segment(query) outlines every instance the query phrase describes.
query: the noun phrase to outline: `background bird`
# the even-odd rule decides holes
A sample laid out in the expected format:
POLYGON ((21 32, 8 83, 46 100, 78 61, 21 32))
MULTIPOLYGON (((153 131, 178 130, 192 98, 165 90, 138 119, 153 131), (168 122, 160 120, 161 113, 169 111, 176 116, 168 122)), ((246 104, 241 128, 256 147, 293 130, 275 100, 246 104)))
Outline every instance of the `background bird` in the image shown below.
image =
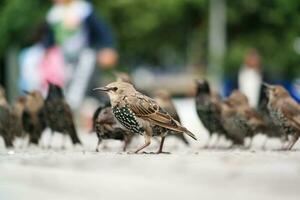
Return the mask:
POLYGON ((133 80, 131 76, 127 73, 123 72, 114 72, 115 78, 116 76, 116 81, 119 82, 126 82, 132 84, 133 84, 133 80))
MULTIPOLYGON (((270 138, 279 138, 284 146, 285 141, 286 143, 287 141, 287 137, 283 133, 281 130, 279 125, 274 123, 274 122, 271 118, 267 105, 268 105, 268 98, 266 92, 262 92, 261 96, 261 100, 258 106, 258 107, 257 111, 259 112, 263 119, 266 127, 264 131, 262 133, 267 136, 264 142, 263 143, 262 148, 265 149, 267 142, 269 139, 270 138)), ((263 86, 263 91, 265 87, 266 86, 263 86)))
POLYGON ((274 123, 279 125, 280 129, 287 138, 291 135, 291 139, 288 144, 284 149, 291 150, 297 141, 300 135, 300 107, 298 103, 292 98, 286 89, 278 85, 274 85, 264 84, 264 93, 265 91, 269 101, 267 106, 269 111, 270 116, 274 123))
POLYGON ((246 135, 245 131, 241 131, 240 125, 241 127, 240 118, 235 114, 237 114, 235 105, 234 104, 231 99, 226 99, 221 105, 221 121, 223 126, 227 133, 228 137, 230 137, 232 142, 232 146, 236 146, 236 145, 240 146, 244 145, 244 139, 246 136, 246 135))
POLYGON ((216 94, 211 91, 209 84, 206 80, 199 80, 195 83, 197 84, 196 93, 196 109, 198 116, 200 119, 205 128, 208 130, 209 134, 209 138, 207 144, 204 146, 208 148, 210 140, 213 134, 217 134, 217 138, 220 138, 220 136, 223 136, 227 137, 227 135, 226 131, 223 126, 221 120, 221 98, 216 94))
POLYGON ((112 109, 110 105, 102 105, 98 107, 93 116, 93 129, 96 133, 98 138, 98 142, 97 144, 96 151, 99 151, 99 147, 101 143, 102 140, 111 139, 124 141, 123 151, 126 151, 126 149, 131 140, 133 135, 127 130, 121 127, 117 122, 113 114, 112 109))
MULTIPOLYGON (((58 132, 70 136, 73 144, 81 144, 81 142, 78 137, 76 129, 74 124, 73 115, 70 107, 65 100, 64 97, 61 87, 51 83, 49 83, 48 95, 47 96, 45 103, 46 120, 47 124, 51 130, 53 134, 53 132, 58 132)), ((64 143, 62 147, 64 147, 64 143)))
MULTIPOLYGON (((154 91, 154 99, 162 109, 169 113, 171 117, 180 123, 181 123, 181 121, 174 104, 172 100, 172 98, 169 92, 165 90, 161 89, 154 91)), ((178 134, 166 129, 159 130, 158 131, 159 127, 152 127, 154 128, 153 132, 157 131, 160 132, 164 132, 162 131, 168 132, 167 135, 168 136, 173 136, 177 138, 182 141, 185 145, 189 145, 189 143, 185 136, 182 134, 178 134)))
POLYGON ((4 141, 5 146, 9 148, 12 148, 13 146, 13 142, 15 135, 17 135, 15 127, 15 119, 13 115, 12 114, 11 109, 6 99, 5 91, 0 85, 0 134, 2 137, 4 141))
MULTIPOLYGON (((189 131, 178 122, 174 119, 165 111, 152 99, 138 92, 131 84, 123 82, 113 82, 104 87, 99 88, 95 88, 95 90, 99 90, 107 92, 109 96, 111 103, 114 115, 119 122, 126 128, 135 134, 139 134, 144 135, 145 140, 145 144, 134 152, 137 153, 143 149, 150 145, 152 135, 153 135, 151 126, 156 125, 160 126, 164 128, 178 132, 178 134, 186 133, 191 137, 196 140, 195 135, 189 131)), ((157 153, 161 153, 164 141, 164 134, 162 137, 160 147, 157 153)))
POLYGON ((244 136, 250 138, 250 142, 248 146, 249 147, 251 146, 253 137, 257 134, 260 133, 264 132, 266 128, 266 126, 262 117, 252 108, 251 108, 247 97, 241 92, 235 89, 229 97, 228 100, 233 108, 235 108, 235 119, 236 119, 235 123, 240 129, 244 136))
POLYGON ((29 136, 29 144, 33 144, 38 145, 42 134, 46 128, 45 109, 44 111, 45 102, 43 97, 41 93, 40 92, 35 90, 31 92, 27 92, 25 102, 23 102, 23 98, 22 100, 21 98, 16 106, 18 105, 20 110, 21 110, 22 103, 25 103, 24 108, 22 115, 22 125, 24 130, 29 136))

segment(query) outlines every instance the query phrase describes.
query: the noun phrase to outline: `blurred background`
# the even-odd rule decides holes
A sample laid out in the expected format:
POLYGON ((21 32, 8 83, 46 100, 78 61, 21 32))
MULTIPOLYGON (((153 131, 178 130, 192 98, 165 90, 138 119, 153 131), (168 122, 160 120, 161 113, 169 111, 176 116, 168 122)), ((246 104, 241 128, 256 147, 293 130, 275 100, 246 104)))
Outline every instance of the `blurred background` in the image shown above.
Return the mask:
MULTIPOLYGON (((146 91, 163 86, 175 95, 192 95, 194 90, 194 80, 201 77, 208 77, 214 87, 224 95, 228 95, 232 89, 238 87, 239 78, 242 74, 241 69, 249 67, 257 70, 262 77, 269 82, 284 84, 296 99, 298 98, 300 79, 300 16, 300 1, 270 0, 266 1, 254 0, 227 1, 223 0, 118 0, 91 0, 82 5, 74 8, 71 13, 77 13, 86 27, 86 20, 92 31, 95 29, 92 42, 89 46, 99 52, 103 49, 113 50, 104 55, 102 61, 100 53, 94 63, 100 67, 91 68, 95 71, 86 78, 89 82, 93 79, 95 83, 83 83, 88 84, 87 88, 114 80, 114 71, 122 71, 132 74, 136 86, 146 91), (87 18, 92 13, 96 21, 91 21, 87 18), (99 44, 95 49, 93 44, 100 38, 99 44)), ((64 46, 61 41, 71 34, 67 24, 73 29, 76 23, 70 20, 66 23, 67 29, 59 27, 56 23, 59 17, 64 18, 68 11, 57 11, 60 7, 84 1, 72 0, 47 0, 43 1, 29 0, 2 0, 0 4, 0 77, 1 85, 5 86, 10 102, 22 93, 22 89, 37 89, 33 86, 29 86, 38 76, 36 66, 41 65, 50 46, 51 38, 44 42, 51 28, 55 40, 52 44, 64 46), (39 52, 44 52, 42 61, 31 60, 33 56, 40 57, 39 52), (42 48, 29 49, 40 43, 42 48)), ((69 63, 73 63, 72 59, 67 58, 64 51, 65 60, 69 59, 69 63)), ((76 44, 76 38, 71 44, 76 44)))

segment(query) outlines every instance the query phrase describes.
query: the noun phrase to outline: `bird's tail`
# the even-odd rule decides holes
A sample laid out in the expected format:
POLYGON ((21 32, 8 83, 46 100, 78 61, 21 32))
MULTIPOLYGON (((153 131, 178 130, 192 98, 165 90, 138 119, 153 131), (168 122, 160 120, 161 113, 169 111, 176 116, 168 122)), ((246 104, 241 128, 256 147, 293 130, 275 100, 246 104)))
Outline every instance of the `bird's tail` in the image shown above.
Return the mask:
POLYGON ((70 133, 69 133, 73 144, 75 145, 76 144, 81 144, 81 142, 77 134, 76 128, 75 127, 73 123, 71 127, 70 133))
POLYGON ((189 136, 195 140, 197 140, 196 136, 191 132, 190 131, 186 129, 185 133, 189 136))

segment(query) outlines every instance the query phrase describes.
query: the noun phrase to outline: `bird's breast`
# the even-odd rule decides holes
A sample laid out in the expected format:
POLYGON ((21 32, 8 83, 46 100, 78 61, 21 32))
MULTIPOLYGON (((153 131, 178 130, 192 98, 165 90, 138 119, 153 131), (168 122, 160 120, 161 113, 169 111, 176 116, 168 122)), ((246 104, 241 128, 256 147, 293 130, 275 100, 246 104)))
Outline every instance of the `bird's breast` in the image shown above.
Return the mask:
POLYGON ((120 123, 122 125, 131 132, 141 134, 145 131, 144 130, 138 121, 135 115, 128 107, 124 106, 125 107, 120 107, 114 106, 113 109, 113 113, 115 117, 120 123))

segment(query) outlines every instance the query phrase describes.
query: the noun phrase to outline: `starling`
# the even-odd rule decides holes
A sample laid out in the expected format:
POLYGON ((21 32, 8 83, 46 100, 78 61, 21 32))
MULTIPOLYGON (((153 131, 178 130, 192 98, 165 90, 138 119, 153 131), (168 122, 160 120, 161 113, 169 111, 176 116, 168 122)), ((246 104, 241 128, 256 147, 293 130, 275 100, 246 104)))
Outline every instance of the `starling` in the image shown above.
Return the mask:
POLYGON ((46 118, 47 126, 51 129, 52 133, 57 132, 70 136, 73 144, 81 144, 81 143, 78 137, 76 129, 74 124, 72 112, 70 107, 65 100, 62 89, 60 86, 50 83, 49 84, 48 94, 45 103, 45 113, 46 118))
POLYGON ((93 129, 96 133, 98 138, 98 143, 96 149, 97 153, 99 150, 99 144, 100 146, 102 140, 111 139, 119 140, 124 141, 123 151, 126 151, 126 149, 132 138, 132 134, 126 129, 125 129, 118 124, 113 114, 112 109, 110 105, 101 106, 98 107, 93 116, 93 129))
POLYGON ((247 97, 241 92, 237 90, 234 90, 228 99, 229 103, 235 110, 235 122, 236 126, 240 128, 240 130, 244 136, 250 138, 250 142, 249 147, 251 146, 252 140, 254 136, 258 133, 261 133, 265 131, 266 126, 262 117, 252 108, 251 108, 247 97))
MULTIPOLYGON (((196 140, 195 135, 189 131, 178 122, 174 119, 165 111, 152 99, 146 96, 135 90, 135 89, 131 84, 124 82, 113 82, 104 87, 93 89, 104 91, 108 93, 111 103, 113 113, 117 120, 127 129, 131 132, 135 134, 140 134, 144 136, 145 140, 145 144, 136 150, 135 153, 137 153, 151 144, 151 138, 153 135, 151 126, 157 125, 170 130, 175 131, 179 134, 185 133, 191 137, 196 140)), ((160 147, 157 153, 162 153, 162 148, 164 143, 165 135, 160 135, 162 136, 160 147)))
MULTIPOLYGON (((38 145, 42 134, 46 128, 45 109, 44 111, 45 102, 43 97, 41 93, 40 92, 35 90, 35 91, 30 92, 26 92, 26 96, 25 105, 22 115, 22 125, 24 130, 29 136, 29 144, 33 144, 38 145)), ((21 98, 19 104, 23 103, 21 98)), ((18 105, 21 106, 23 105, 18 105)))
POLYGON ((211 91, 209 84, 206 80, 199 80, 198 82, 197 80, 196 99, 196 109, 198 116, 200 119, 205 128, 208 130, 209 134, 209 139, 205 147, 208 147, 211 138, 213 134, 217 134, 217 135, 219 139, 221 135, 227 137, 227 135, 226 131, 223 126, 221 120, 221 99, 219 95, 218 94, 211 91))
MULTIPOLYGON (((173 103, 170 93, 165 90, 161 90, 163 89, 155 91, 154 95, 154 99, 162 109, 169 113, 171 117, 180 123, 181 123, 181 121, 178 114, 174 104, 173 103)), ((153 132, 158 131, 158 132, 162 132, 164 131, 169 132, 165 135, 170 136, 174 136, 178 138, 180 140, 186 145, 189 145, 189 143, 185 136, 182 134, 177 134, 176 132, 168 130, 169 129, 162 129, 162 127, 152 127, 154 128, 153 132), (163 130, 158 130, 161 129, 163 130)))
POLYGON ((15 137, 20 137, 24 138, 26 135, 25 133, 24 135, 22 120, 23 113, 25 109, 25 107, 26 97, 22 96, 21 95, 14 103, 12 107, 12 115, 14 119, 15 117, 15 127, 14 125, 15 133, 15 137))
POLYGON ((286 89, 278 85, 273 85, 265 84, 263 89, 266 94, 268 98, 268 102, 267 106, 270 116, 274 123, 279 125, 282 132, 287 139, 290 135, 292 138, 284 149, 288 150, 292 149, 294 145, 297 141, 300 135, 300 107, 298 103, 291 97, 286 89))
POLYGON ((228 137, 230 137, 232 142, 232 145, 237 145, 239 146, 244 145, 245 132, 241 130, 240 125, 241 127, 240 119, 237 115, 236 107, 230 99, 226 99, 228 100, 223 101, 221 105, 221 121, 223 126, 227 133, 228 137))
MULTIPOLYGON (((269 111, 267 107, 268 102, 268 98, 266 92, 262 92, 260 102, 258 106, 258 111, 263 118, 264 122, 266 126, 265 130, 264 130, 263 134, 267 136, 267 137, 263 143, 262 147, 264 150, 268 140, 268 138, 280 138, 283 145, 286 141, 287 143, 287 138, 285 136, 282 132, 279 125, 274 123, 275 122, 271 119, 269 111)), ((266 86, 263 86, 263 91, 265 87, 266 86)))
POLYGON ((3 138, 5 145, 8 148, 12 148, 13 146, 13 142, 15 135, 15 119, 7 102, 5 94, 5 90, 0 86, 0 134, 3 138))

